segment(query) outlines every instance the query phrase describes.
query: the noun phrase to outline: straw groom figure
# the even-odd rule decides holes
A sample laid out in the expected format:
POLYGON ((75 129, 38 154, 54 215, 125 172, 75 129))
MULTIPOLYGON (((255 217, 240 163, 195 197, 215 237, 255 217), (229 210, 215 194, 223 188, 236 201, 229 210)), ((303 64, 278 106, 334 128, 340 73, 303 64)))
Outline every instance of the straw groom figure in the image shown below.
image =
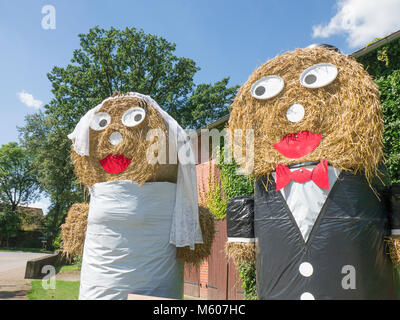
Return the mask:
MULTIPOLYGON (((389 256, 385 239, 398 233, 400 226, 397 219, 391 215, 385 204, 378 167, 382 159, 382 135, 383 125, 378 88, 362 66, 353 59, 324 45, 287 52, 272 59, 256 69, 239 91, 234 101, 229 123, 230 129, 254 130, 254 170, 252 174, 256 178, 254 204, 254 230, 257 276, 257 290, 259 299, 395 299, 400 290, 399 282, 389 256)), ((228 254, 240 261, 241 257, 235 255, 235 248, 241 246, 253 250, 252 238, 245 242, 240 234, 230 235, 228 231, 229 242, 227 248, 228 254)))

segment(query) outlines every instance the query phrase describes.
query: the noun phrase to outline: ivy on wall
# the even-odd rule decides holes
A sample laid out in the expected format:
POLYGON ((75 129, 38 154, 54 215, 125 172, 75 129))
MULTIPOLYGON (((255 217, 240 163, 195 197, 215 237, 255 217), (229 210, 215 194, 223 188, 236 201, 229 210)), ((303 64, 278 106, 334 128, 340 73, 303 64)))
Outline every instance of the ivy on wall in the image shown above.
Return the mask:
POLYGON ((400 182, 400 40, 396 40, 386 44, 371 52, 357 59, 371 75, 379 87, 381 96, 381 100, 384 123, 384 132, 383 136, 385 159, 385 163, 388 169, 389 177, 393 183, 400 182))
MULTIPOLYGON (((238 165, 235 163, 228 164, 224 163, 223 150, 221 150, 217 166, 220 170, 219 177, 216 177, 214 172, 210 169, 208 177, 208 188, 209 186, 207 201, 208 208, 217 220, 221 220, 226 218, 226 210, 228 200, 237 196, 252 196, 254 193, 254 179, 242 175, 238 175, 237 172, 238 165)), ((256 272, 255 263, 248 263, 246 264, 240 264, 238 268, 239 274, 244 292, 244 300, 257 300, 256 285, 256 272)))
POLYGON ((207 197, 207 202, 208 208, 216 220, 221 220, 226 218, 226 209, 228 200, 238 196, 252 196, 254 193, 254 179, 242 175, 238 175, 237 172, 238 165, 234 162, 229 164, 224 163, 223 150, 222 148, 217 164, 217 166, 220 170, 219 177, 216 177, 214 172, 210 169, 208 177, 208 185, 209 189, 207 197))

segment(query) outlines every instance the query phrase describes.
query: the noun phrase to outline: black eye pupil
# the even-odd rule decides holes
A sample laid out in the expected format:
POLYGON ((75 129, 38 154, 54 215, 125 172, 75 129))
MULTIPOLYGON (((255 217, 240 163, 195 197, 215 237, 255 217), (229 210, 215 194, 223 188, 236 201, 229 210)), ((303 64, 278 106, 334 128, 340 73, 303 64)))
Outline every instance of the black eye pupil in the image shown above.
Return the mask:
POLYGON ((138 114, 134 116, 134 120, 137 122, 141 120, 142 119, 142 115, 140 114, 138 114))
POLYGON ((264 94, 265 92, 266 91, 264 86, 260 86, 256 88, 255 93, 257 96, 260 96, 264 94))
POLYGON ((99 122, 99 126, 101 127, 105 127, 107 124, 107 120, 103 119, 99 122))
POLYGON ((316 82, 317 78, 315 75, 311 74, 309 75, 307 75, 304 80, 306 84, 311 84, 316 82))

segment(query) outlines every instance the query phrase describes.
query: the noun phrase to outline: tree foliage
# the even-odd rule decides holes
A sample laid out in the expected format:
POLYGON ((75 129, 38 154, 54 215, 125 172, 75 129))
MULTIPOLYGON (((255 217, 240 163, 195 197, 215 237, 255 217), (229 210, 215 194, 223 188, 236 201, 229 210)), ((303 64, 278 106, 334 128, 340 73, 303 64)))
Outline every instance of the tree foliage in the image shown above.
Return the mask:
POLYGON ((9 239, 14 237, 18 235, 18 231, 20 230, 21 226, 21 219, 20 215, 16 212, 11 212, 8 207, 3 207, 2 212, 0 212, 0 246, 3 241, 5 241, 5 246, 9 248, 9 239))
POLYGON ((25 205, 37 197, 38 183, 32 165, 31 157, 14 141, 4 145, 0 149, 0 244, 2 239, 6 239, 6 247, 10 238, 16 236, 21 226, 21 220, 23 217, 23 213, 16 209, 21 205, 25 205))
POLYGON ((230 108, 239 86, 228 87, 229 78, 225 78, 213 84, 200 84, 189 98, 187 105, 184 109, 185 111, 181 117, 181 123, 184 127, 197 128, 202 128, 217 119, 229 114, 230 108))
POLYGON ((75 202, 84 200, 83 188, 76 181, 74 177, 72 164, 70 160, 70 143, 66 136, 70 132, 60 124, 51 114, 46 116, 43 112, 29 115, 25 119, 25 126, 17 129, 19 129, 21 142, 33 160, 32 166, 37 176, 37 180, 43 192, 49 197, 51 204, 46 217, 46 232, 50 242, 56 237, 60 226, 63 223, 65 214, 70 206, 75 202))
POLYGON ((37 194, 36 192, 38 188, 36 177, 31 162, 30 156, 15 142, 11 142, 0 147, 0 199, 2 206, 7 205, 11 208, 11 212, 15 212, 17 207, 20 205, 28 203, 36 198, 37 194))

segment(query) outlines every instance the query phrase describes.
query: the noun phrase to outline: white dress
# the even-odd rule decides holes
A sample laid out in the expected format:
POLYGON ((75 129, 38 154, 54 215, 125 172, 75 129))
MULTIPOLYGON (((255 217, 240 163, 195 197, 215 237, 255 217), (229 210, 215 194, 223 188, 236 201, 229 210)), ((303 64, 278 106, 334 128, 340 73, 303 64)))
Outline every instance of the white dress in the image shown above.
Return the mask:
POLYGON ((134 182, 125 180, 100 183, 93 185, 90 189, 91 198, 83 256, 79 300, 94 299, 126 299, 129 293, 133 293, 154 296, 181 299, 183 295, 183 263, 176 259, 176 247, 170 244, 170 234, 176 195, 176 184, 168 182, 150 182, 140 186, 134 182))

